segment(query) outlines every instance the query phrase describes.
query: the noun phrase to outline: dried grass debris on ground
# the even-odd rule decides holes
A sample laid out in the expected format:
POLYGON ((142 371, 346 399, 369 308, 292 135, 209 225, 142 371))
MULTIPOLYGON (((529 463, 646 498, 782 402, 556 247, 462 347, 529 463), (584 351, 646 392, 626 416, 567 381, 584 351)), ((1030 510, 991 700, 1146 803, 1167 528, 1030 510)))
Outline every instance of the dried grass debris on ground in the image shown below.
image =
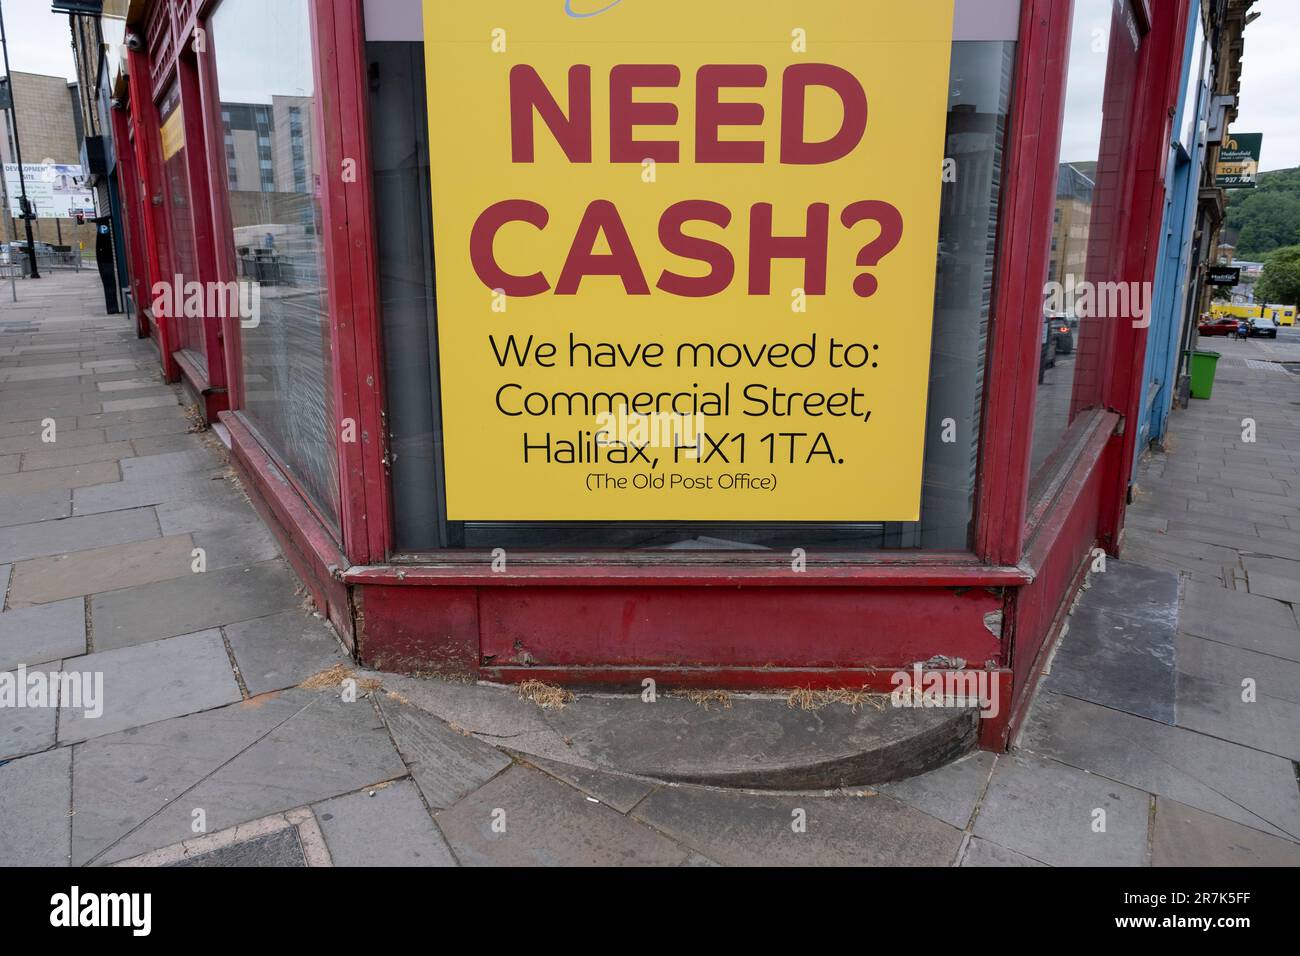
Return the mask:
POLYGON ((561 709, 569 703, 576 700, 576 695, 566 689, 535 680, 530 680, 519 684, 518 692, 520 699, 527 699, 545 709, 561 709))
POLYGON ((832 704, 845 704, 855 715, 864 705, 880 712, 884 712, 889 695, 869 692, 864 688, 857 690, 841 689, 815 690, 808 688, 797 688, 791 691, 787 697, 787 705, 792 708, 797 708, 807 711, 818 710, 832 704))

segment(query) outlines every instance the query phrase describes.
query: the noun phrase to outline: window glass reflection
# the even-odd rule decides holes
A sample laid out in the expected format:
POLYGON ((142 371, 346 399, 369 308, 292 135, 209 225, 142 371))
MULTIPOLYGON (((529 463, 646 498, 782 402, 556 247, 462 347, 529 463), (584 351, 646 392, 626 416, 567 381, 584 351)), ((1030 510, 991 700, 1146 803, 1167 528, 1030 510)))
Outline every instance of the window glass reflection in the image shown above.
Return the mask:
POLYGON ((320 138, 314 111, 314 78, 308 0, 222 0, 210 19, 218 82, 234 258, 241 281, 256 282, 260 294, 258 324, 240 323, 246 413, 269 447, 331 520, 337 522, 338 482, 332 408, 330 327, 328 320, 321 212, 320 138))

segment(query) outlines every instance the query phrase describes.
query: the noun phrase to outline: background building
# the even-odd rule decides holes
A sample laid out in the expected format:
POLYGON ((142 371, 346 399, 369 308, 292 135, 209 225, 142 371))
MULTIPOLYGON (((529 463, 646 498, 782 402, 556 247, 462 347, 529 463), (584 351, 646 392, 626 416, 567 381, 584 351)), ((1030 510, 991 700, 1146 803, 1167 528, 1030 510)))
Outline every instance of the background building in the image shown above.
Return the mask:
POLYGON ((1234 263, 1235 249, 1222 231, 1226 207, 1226 192, 1215 184, 1215 169, 1220 146, 1236 113, 1246 26, 1259 15, 1250 11, 1255 0, 1194 0, 1182 44, 1180 92, 1166 164, 1167 176, 1158 268, 1153 289, 1144 373, 1144 409, 1137 421, 1137 455, 1164 439, 1172 406, 1187 402, 1187 351, 1195 346, 1198 318, 1209 311, 1214 290, 1206 284, 1207 269, 1214 264, 1241 264, 1243 284, 1232 290, 1232 299, 1247 298, 1259 274, 1250 263, 1234 263))
MULTIPOLYGON (((3 128, 0 132, 0 163, 15 163, 12 125, 16 118, 24 161, 28 166, 49 161, 59 164, 81 165, 81 112, 79 105, 81 90, 78 84, 68 82, 64 77, 14 72, 11 78, 15 110, 1 113, 3 128)), ((83 242, 86 249, 94 250, 94 225, 78 225, 73 218, 39 218, 33 221, 33 238, 39 242, 75 246, 83 242)), ((0 240, 26 239, 22 222, 10 216, 7 195, 0 227, 0 240)))

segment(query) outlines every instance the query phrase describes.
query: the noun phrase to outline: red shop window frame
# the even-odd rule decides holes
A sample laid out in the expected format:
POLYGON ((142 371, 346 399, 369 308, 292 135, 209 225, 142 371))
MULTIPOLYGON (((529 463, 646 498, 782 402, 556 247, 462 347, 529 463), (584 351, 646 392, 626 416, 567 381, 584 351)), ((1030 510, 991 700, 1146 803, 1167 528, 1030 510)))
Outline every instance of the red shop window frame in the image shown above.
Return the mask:
MULTIPOLYGON (((1034 381, 1040 302, 1035 296, 997 295, 997 289, 1022 290, 1024 276, 1046 268, 1046 240, 1055 193, 1056 151, 1059 145, 1071 5, 1070 0, 1024 0, 1022 5, 1013 98, 1006 149, 1008 171, 998 218, 998 261, 988 385, 984 396, 983 423, 1013 422, 1025 381, 1034 381)), ((926 575, 936 581, 1011 572, 1020 558, 1023 538, 1029 448, 1027 441, 982 444, 981 479, 977 485, 972 546, 969 551, 920 553, 867 551, 835 556, 842 576, 856 564, 859 578, 926 575), (950 568, 949 576, 933 572, 936 565, 950 568)), ((361 54, 364 32, 361 0, 323 0, 317 7, 319 21, 332 10, 335 45, 322 45, 326 56, 338 50, 338 92, 349 119, 360 118, 344 131, 369 175, 366 105, 361 54)), ((367 316, 357 315, 367 351, 354 364, 364 381, 380 384, 379 317, 373 287, 366 296, 367 316)), ((373 534, 372 562, 392 557, 387 471, 374 468, 365 478, 381 493, 384 535, 373 534)), ((538 560, 615 567, 655 560, 656 556, 601 553, 550 553, 538 560)), ((438 552, 437 562, 452 565, 482 561, 476 552, 438 552)), ((368 188, 356 191, 368 225, 374 217, 368 188)), ((762 564, 764 559, 748 555, 728 555, 728 565, 762 564)), ((365 396, 368 402, 382 403, 382 391, 378 387, 365 396)), ((365 245, 373 258, 373 237, 365 245)), ((370 461, 383 449, 376 443, 370 461)))
MULTIPOLYGON (((241 421, 323 529, 342 547, 352 563, 362 564, 385 557, 389 548, 388 489, 382 403, 383 388, 375 281, 373 214, 369 189, 369 155, 364 148, 364 125, 355 103, 364 100, 360 5, 336 0, 315 0, 309 3, 316 95, 313 107, 323 146, 321 196, 327 304, 331 336, 331 387, 334 399, 336 441, 345 420, 356 422, 357 442, 337 442, 339 513, 337 522, 319 509, 271 444, 259 438, 256 422, 241 414, 241 421)), ((214 146, 223 142, 220 99, 211 32, 205 29, 206 49, 197 55, 196 71, 206 143, 210 222, 214 240, 208 260, 220 281, 233 281, 238 273, 230 245, 229 190, 226 165, 214 146)), ((232 411, 244 406, 244 382, 238 318, 226 317, 221 322, 225 376, 232 411)), ((186 34, 205 24, 221 0, 209 0, 198 8, 186 34)))

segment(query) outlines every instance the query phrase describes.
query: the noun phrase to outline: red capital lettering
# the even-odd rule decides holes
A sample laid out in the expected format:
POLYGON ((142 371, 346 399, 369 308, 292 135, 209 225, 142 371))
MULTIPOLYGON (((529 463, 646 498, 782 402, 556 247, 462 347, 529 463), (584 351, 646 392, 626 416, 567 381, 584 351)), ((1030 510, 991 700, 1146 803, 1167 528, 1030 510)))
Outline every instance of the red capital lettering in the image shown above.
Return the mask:
POLYGON ((494 240, 501 227, 508 222, 516 221, 529 223, 539 229, 544 229, 550 216, 544 206, 527 200, 513 199, 496 203, 482 213, 472 228, 470 242, 471 263, 480 280, 491 290, 502 289, 508 296, 525 297, 545 293, 551 287, 541 271, 528 276, 514 276, 502 270, 495 259, 494 240))
POLYGON ((807 213, 807 230, 805 236, 783 237, 773 236, 773 205, 768 203, 754 205, 751 210, 749 280, 749 295, 769 295, 771 286, 771 264, 774 259, 803 259, 805 264, 803 291, 809 295, 825 295, 826 289, 829 230, 829 204, 819 203, 809 206, 807 213))
POLYGON ((672 254, 708 264, 711 270, 704 276, 687 276, 665 270, 656 284, 659 289, 670 294, 686 297, 706 297, 720 293, 728 287, 735 274, 735 260, 727 247, 718 242, 686 235, 681 228, 688 221, 702 221, 726 228, 731 220, 731 212, 724 204, 702 200, 689 200, 672 204, 662 215, 659 225, 659 238, 665 250, 672 254))
POLYGON ((570 162, 587 163, 592 162, 591 69, 585 65, 571 66, 568 76, 569 112, 567 118, 534 68, 527 65, 518 65, 511 69, 509 82, 512 161, 516 163, 534 163, 535 153, 533 110, 542 118, 570 162))
POLYGON ((680 84, 680 69, 673 65, 620 65, 613 68, 610 75, 610 141, 611 163, 642 163, 646 158, 658 162, 675 163, 679 161, 679 144, 674 141, 637 141, 633 139, 634 127, 642 125, 672 126, 678 122, 678 108, 672 103, 633 102, 633 92, 636 87, 675 88, 680 84))
POLYGON ((865 132, 868 110, 866 94, 857 79, 843 68, 828 64, 797 64, 786 69, 783 79, 781 131, 781 160, 782 164, 805 165, 826 164, 845 157, 856 148, 865 132), (843 120, 839 131, 828 140, 818 143, 809 143, 804 140, 807 90, 811 86, 823 86, 838 94, 843 106, 843 120))
POLYGON ((582 277, 590 275, 615 275, 621 277, 626 293, 630 295, 649 295, 649 289, 628 234, 615 205, 607 200, 597 200, 588 205, 577 231, 556 288, 556 295, 572 295, 577 293, 582 277), (597 239, 603 231, 611 252, 607 255, 598 255, 593 252, 597 239))
POLYGON ((760 65, 708 65, 700 68, 697 75, 696 134, 696 162, 701 163, 763 163, 766 145, 761 141, 720 141, 719 130, 721 126, 761 126, 765 115, 763 106, 757 103, 721 102, 718 94, 723 87, 762 88, 767 83, 767 69, 760 65))

